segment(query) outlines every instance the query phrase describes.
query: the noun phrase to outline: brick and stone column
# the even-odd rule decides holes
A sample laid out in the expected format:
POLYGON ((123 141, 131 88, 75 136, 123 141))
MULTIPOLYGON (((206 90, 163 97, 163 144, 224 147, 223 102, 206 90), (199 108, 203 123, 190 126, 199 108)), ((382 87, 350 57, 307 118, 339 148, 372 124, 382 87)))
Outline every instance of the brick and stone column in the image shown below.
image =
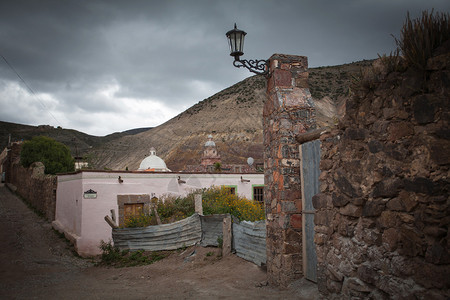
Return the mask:
POLYGON ((265 185, 264 194, 266 214, 267 234, 267 264, 268 280, 270 284, 283 287, 288 285, 292 281, 303 276, 302 267, 302 210, 300 172, 299 145, 295 140, 295 136, 315 128, 315 112, 311 95, 308 86, 307 57, 275 54, 269 59, 270 65, 270 73, 267 86, 267 93, 268 97, 264 106, 263 119, 265 167, 265 185))

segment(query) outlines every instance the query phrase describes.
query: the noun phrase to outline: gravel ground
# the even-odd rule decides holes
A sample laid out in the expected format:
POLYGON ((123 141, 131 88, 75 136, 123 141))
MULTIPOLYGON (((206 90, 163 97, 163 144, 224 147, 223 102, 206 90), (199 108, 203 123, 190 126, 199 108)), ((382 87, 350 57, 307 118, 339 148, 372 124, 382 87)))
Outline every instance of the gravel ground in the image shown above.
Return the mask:
POLYGON ((288 289, 282 291, 266 285, 266 272, 259 267, 234 255, 220 257, 218 248, 190 247, 183 251, 175 251, 168 257, 151 265, 125 268, 111 268, 94 266, 93 260, 80 258, 74 255, 72 246, 55 232, 47 221, 39 217, 18 198, 5 187, 0 184, 0 299, 213 299, 319 299, 316 285, 304 280, 297 281, 288 289))

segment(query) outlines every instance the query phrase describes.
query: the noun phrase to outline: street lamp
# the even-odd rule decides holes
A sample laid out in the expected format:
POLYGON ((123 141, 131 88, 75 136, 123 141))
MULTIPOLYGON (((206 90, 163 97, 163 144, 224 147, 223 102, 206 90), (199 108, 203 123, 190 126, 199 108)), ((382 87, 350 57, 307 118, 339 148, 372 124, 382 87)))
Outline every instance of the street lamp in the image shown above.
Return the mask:
POLYGON ((243 50, 244 42, 245 35, 247 34, 245 31, 237 29, 236 22, 234 28, 226 33, 228 40, 230 48, 230 56, 234 57, 233 65, 239 68, 244 67, 248 69, 249 71, 259 75, 268 75, 269 71, 269 67, 268 60, 241 60, 240 57, 244 54, 243 50))

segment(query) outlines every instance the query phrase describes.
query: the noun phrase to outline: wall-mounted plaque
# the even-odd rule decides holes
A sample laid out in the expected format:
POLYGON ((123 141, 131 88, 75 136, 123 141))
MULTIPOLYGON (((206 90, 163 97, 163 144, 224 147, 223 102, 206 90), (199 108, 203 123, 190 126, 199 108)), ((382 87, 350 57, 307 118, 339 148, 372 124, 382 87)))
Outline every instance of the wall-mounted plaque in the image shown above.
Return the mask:
POLYGON ((86 199, 93 199, 97 198, 97 192, 91 189, 90 189, 86 191, 85 190, 83 197, 86 199))

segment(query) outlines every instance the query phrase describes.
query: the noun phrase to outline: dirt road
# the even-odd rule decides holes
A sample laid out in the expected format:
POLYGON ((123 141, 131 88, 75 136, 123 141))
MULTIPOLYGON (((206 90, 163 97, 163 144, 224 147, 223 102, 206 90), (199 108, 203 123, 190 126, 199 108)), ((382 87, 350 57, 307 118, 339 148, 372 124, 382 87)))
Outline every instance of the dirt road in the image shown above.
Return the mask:
POLYGON ((218 249, 214 248, 191 247, 182 252, 174 252, 167 258, 147 266, 124 268, 110 268, 94 266, 91 260, 76 257, 70 245, 53 231, 50 224, 39 217, 5 187, 0 185, 0 299, 214 299, 218 298, 225 299, 319 299, 316 286, 305 280, 297 282, 287 290, 280 290, 264 285, 266 274, 261 268, 234 255, 220 258, 218 249))

